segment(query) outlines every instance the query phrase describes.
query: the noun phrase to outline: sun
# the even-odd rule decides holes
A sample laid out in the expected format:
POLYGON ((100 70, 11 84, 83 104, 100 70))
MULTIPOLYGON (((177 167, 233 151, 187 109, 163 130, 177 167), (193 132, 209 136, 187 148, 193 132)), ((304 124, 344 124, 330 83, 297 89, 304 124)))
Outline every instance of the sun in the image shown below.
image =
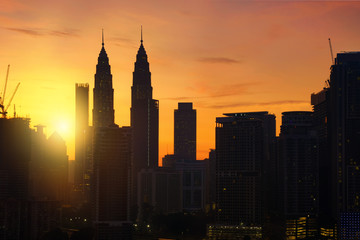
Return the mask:
POLYGON ((65 120, 61 120, 56 123, 56 131, 63 137, 67 137, 70 133, 70 126, 69 122, 68 122, 65 120))

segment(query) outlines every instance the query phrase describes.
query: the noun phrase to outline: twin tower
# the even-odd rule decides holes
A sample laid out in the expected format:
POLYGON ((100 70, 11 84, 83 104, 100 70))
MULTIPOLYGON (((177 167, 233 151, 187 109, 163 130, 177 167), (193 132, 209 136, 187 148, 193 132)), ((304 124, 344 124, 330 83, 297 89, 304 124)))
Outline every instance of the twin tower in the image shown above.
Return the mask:
MULTIPOLYGON (((132 93, 131 106, 131 120, 133 151, 133 155, 132 168, 134 172, 143 168, 152 168, 158 166, 158 143, 159 121, 159 109, 158 100, 153 99, 152 94, 151 77, 151 73, 149 69, 149 64, 143 42, 141 33, 141 43, 136 58, 135 66, 133 74, 133 84, 131 89, 132 93)), ((108 57, 104 47, 104 37, 102 41, 102 47, 98 59, 98 63, 96 67, 95 82, 93 93, 94 100, 93 115, 93 128, 114 126, 114 115, 113 96, 114 90, 112 86, 112 76, 108 57)))
MULTIPOLYGON (((93 151, 93 173, 92 192, 95 212, 93 217, 95 226, 103 226, 104 223, 109 224, 109 221, 120 222, 127 221, 130 217, 129 209, 136 207, 138 191, 137 175, 143 169, 156 168, 158 165, 158 153, 159 109, 158 100, 154 100, 152 96, 151 75, 146 52, 143 45, 143 41, 141 36, 141 43, 136 57, 135 68, 133 74, 133 78, 131 106, 131 127, 125 127, 119 128, 114 122, 114 114, 112 76, 108 57, 104 47, 104 39, 102 42, 102 47, 98 59, 98 63, 96 67, 93 108, 93 126, 94 130, 93 151)), ((109 226, 98 232, 107 232, 109 226)), ((106 235, 106 239, 112 239, 110 235, 106 235)), ((117 239, 126 239, 125 235, 117 239)))

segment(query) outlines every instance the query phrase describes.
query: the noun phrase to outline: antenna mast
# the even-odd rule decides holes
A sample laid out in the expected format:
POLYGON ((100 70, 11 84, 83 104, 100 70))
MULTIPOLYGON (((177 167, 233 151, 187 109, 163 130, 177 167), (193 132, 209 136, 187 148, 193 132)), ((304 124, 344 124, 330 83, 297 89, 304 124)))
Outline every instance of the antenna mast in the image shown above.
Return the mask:
POLYGON ((334 61, 333 52, 332 48, 331 39, 330 38, 328 39, 329 43, 330 50, 332 63, 334 65, 335 64, 334 61))

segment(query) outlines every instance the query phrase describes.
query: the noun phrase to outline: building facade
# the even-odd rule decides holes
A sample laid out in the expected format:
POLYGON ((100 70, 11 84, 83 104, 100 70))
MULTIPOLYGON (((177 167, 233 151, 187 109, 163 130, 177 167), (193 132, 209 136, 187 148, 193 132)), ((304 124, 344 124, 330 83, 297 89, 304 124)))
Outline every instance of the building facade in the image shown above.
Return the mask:
POLYGON ((27 202, 29 198, 28 180, 29 178, 29 166, 31 158, 31 131, 29 127, 30 119, 16 118, 9 119, 5 118, 0 118, 0 204, 0 225, 2 226, 0 230, 0 239, 14 239, 18 240, 23 239, 27 239, 28 235, 27 229, 28 225, 27 212, 27 202))
POLYGON ((227 117, 220 117, 216 119, 216 189, 217 215, 216 223, 220 225, 255 227, 261 227, 265 208, 264 201, 266 198, 266 192, 263 188, 265 175, 262 170, 268 160, 270 146, 269 141, 275 134, 275 116, 266 112, 254 112, 252 113, 243 113, 225 114, 227 117))
POLYGON ((115 126, 111 127, 96 128, 94 138, 94 166, 93 181, 94 185, 93 194, 94 199, 93 212, 93 219, 94 225, 97 231, 97 239, 128 239, 131 230, 126 227, 130 225, 129 218, 129 194, 131 147, 131 130, 128 126, 120 128, 115 126))
MULTIPOLYGON (((331 68, 329 98, 329 111, 328 122, 329 148, 331 159, 331 167, 332 171, 331 186, 335 191, 331 209, 333 218, 337 220, 339 226, 339 221, 341 217, 347 214, 356 213, 360 212, 359 197, 360 199, 360 151, 359 147, 360 143, 360 70, 360 52, 338 53, 334 64, 331 68)), ((339 237, 342 239, 348 239, 345 235, 339 237)), ((339 233, 343 232, 340 226, 339 233)), ((360 231, 358 227, 356 231, 360 231)))
POLYGON ((318 233, 317 229, 317 225, 319 202, 319 154, 318 137, 313 125, 313 112, 297 111, 295 112, 283 112, 281 130, 279 138, 280 177, 281 193, 281 201, 283 204, 283 212, 286 222, 286 235, 288 239, 301 239, 307 237, 316 237, 318 233))

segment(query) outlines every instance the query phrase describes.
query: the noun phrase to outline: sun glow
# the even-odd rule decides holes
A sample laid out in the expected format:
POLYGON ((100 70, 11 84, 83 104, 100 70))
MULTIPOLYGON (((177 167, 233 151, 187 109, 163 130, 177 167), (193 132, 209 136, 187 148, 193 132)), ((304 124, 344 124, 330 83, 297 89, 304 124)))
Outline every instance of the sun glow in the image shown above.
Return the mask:
POLYGON ((55 130, 64 138, 68 137, 71 133, 71 128, 69 122, 65 120, 59 120, 56 124, 56 128, 55 130))

